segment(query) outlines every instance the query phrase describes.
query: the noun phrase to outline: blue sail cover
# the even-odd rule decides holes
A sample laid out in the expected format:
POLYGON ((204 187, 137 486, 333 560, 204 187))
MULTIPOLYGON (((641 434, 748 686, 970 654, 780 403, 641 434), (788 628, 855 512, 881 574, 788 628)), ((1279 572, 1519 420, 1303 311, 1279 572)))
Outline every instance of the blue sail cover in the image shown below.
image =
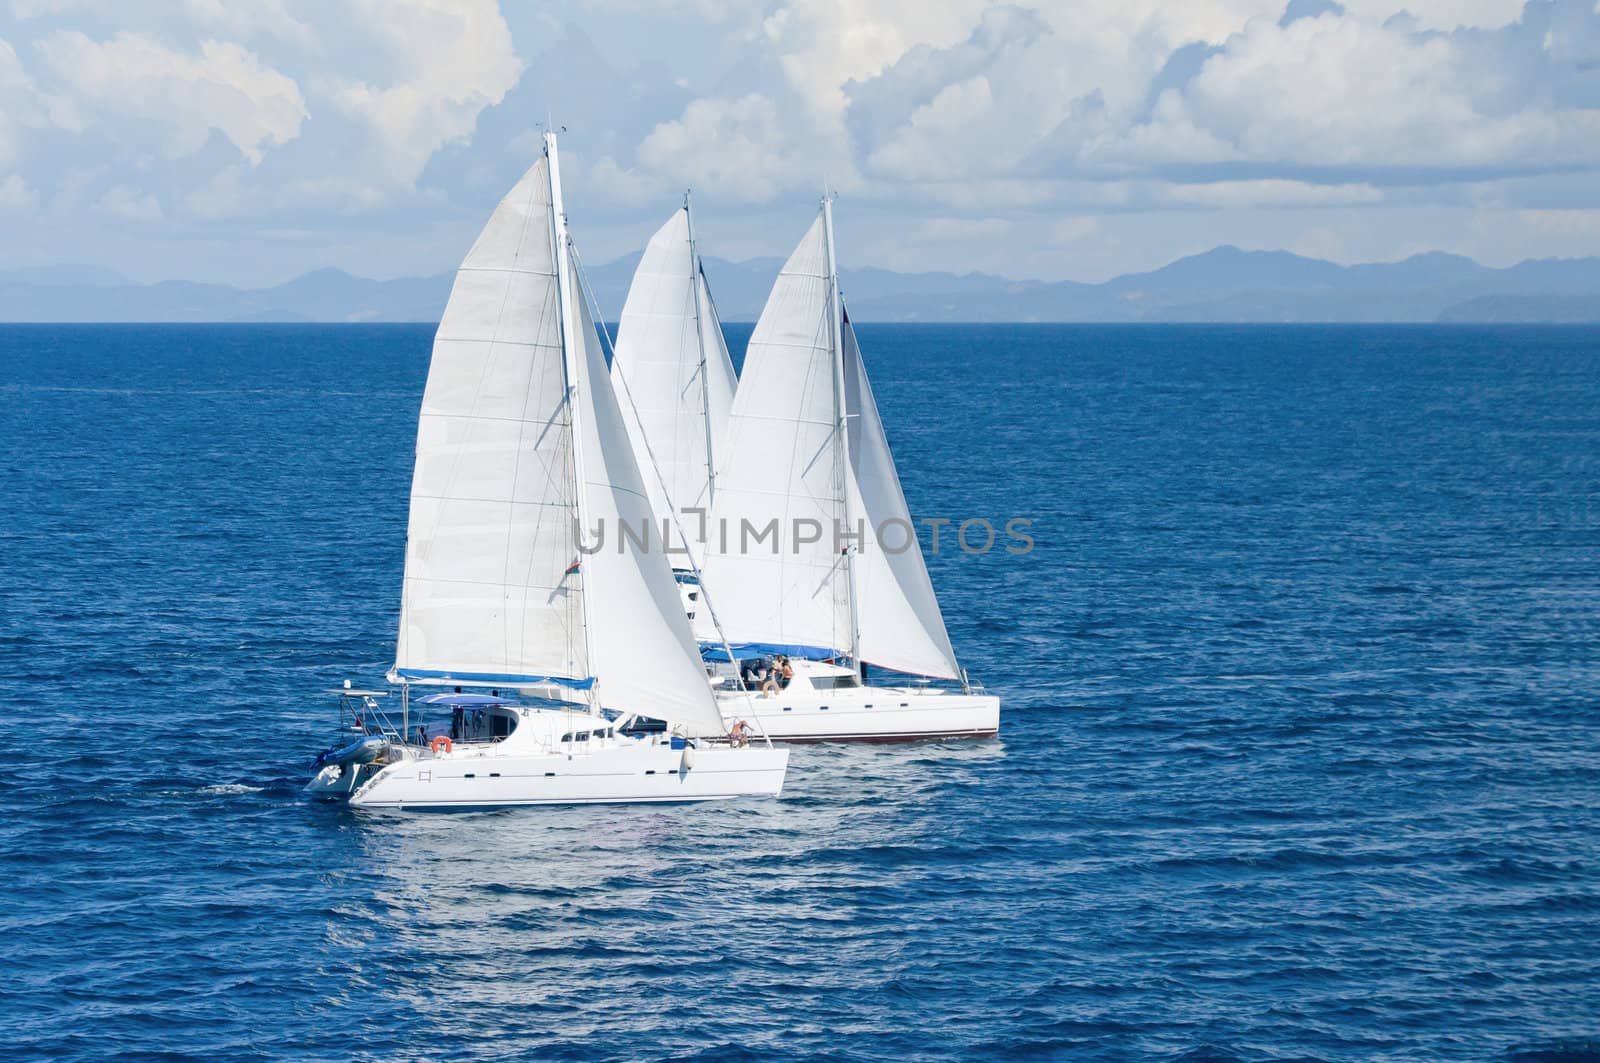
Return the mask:
POLYGON ((594 686, 594 677, 586 677, 581 679, 553 676, 476 673, 400 668, 396 668, 393 674, 403 680, 428 680, 438 682, 456 682, 466 684, 488 684, 506 686, 519 686, 552 683, 578 690, 588 690, 594 686))
MULTIPOLYGON (((848 656, 847 652, 836 649, 798 644, 755 642, 735 642, 730 644, 736 661, 769 656, 784 656, 808 660, 830 660, 848 656)), ((706 661, 730 661, 728 654, 722 643, 702 642, 700 646, 702 659, 706 661)))

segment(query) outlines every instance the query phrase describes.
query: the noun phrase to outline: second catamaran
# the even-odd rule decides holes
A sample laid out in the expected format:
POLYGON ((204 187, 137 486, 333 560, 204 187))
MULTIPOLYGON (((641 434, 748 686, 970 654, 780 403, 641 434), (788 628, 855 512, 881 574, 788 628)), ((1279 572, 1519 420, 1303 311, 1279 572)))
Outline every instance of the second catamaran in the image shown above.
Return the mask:
POLYGON ((719 695, 730 711, 756 716, 763 731, 778 740, 883 740, 994 735, 998 731, 999 699, 972 684, 957 662, 917 539, 854 333, 839 290, 830 200, 825 198, 816 221, 785 264, 752 334, 722 451, 700 579, 718 622, 714 627, 707 609, 696 618, 696 632, 709 659, 732 657, 745 664, 786 659, 792 675, 771 681, 754 698, 732 677, 719 695), (908 676, 896 685, 865 685, 867 663, 908 676), (934 685, 931 680, 954 681, 959 689, 934 685))

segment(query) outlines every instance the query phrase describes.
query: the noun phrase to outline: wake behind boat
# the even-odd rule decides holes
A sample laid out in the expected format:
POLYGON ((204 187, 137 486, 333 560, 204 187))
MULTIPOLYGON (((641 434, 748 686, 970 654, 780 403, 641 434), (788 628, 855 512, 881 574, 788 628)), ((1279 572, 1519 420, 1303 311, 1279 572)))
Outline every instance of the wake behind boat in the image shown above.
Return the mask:
POLYGON ((746 742, 742 725, 724 725, 666 557, 648 549, 580 551, 579 528, 651 520, 650 503, 582 289, 562 202, 556 137, 545 134, 545 153, 497 207, 460 269, 436 336, 419 424, 396 659, 388 679, 401 687, 398 727, 371 694, 340 694, 348 716, 342 744, 320 759, 309 792, 360 806, 416 810, 558 803, 693 801, 780 793, 788 752, 746 742), (452 732, 411 731, 411 687, 450 687, 418 704, 450 709, 452 732), (665 721, 669 733, 629 737, 623 729, 635 715, 665 721))

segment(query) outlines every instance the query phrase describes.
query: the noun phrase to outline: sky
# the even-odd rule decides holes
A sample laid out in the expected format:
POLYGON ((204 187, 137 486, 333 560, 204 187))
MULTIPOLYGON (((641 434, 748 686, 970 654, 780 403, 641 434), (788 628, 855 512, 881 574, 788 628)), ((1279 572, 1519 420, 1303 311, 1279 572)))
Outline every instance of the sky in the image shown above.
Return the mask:
POLYGON ((808 225, 824 185, 834 188, 841 265, 1096 281, 1225 244, 1299 252, 1342 262, 1387 261, 1437 249, 1504 266, 1529 257, 1600 255, 1600 1, 1588 0, 1054 0, 1003 4, 972 0, 504 0, 0 0, 0 271, 71 263, 107 267, 141 282, 180 277, 262 287, 325 266, 379 279, 452 270, 499 198, 537 157, 544 124, 559 126, 568 213, 582 257, 597 264, 638 249, 692 187, 703 253, 732 260, 785 255, 808 225))

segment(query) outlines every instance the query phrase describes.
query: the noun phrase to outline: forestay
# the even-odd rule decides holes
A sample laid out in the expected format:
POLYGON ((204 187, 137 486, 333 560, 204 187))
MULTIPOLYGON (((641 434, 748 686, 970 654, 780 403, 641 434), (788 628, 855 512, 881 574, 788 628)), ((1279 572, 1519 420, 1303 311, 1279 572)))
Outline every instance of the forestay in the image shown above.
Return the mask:
MULTIPOLYGON (((689 537, 688 547, 697 562, 702 548, 696 537, 702 521, 678 512, 687 507, 710 508, 712 473, 735 393, 736 378, 693 246, 688 208, 680 208, 649 241, 635 273, 620 320, 611 373, 654 513, 658 536, 663 517, 678 520, 689 537)), ((682 567, 694 567, 686 557, 682 567)))

